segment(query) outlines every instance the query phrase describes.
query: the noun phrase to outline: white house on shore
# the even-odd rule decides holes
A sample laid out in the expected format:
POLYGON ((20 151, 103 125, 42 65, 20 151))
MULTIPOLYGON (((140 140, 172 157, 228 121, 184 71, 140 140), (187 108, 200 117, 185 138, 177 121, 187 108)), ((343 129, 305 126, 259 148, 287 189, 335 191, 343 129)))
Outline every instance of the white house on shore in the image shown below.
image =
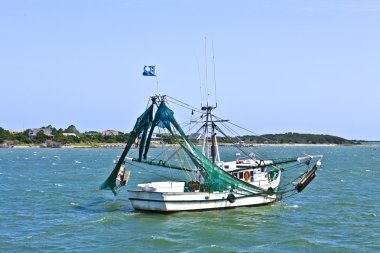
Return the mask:
POLYGON ((78 137, 75 133, 74 133, 61 133, 65 136, 71 136, 79 138, 78 137))

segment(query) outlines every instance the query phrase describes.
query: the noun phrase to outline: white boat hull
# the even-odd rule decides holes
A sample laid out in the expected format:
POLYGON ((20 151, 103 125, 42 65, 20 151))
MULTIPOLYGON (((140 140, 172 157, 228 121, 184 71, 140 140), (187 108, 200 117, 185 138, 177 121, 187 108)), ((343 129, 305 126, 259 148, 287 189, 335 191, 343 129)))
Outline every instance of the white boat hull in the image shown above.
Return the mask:
POLYGON ((129 199, 134 209, 139 210, 166 212, 188 211, 232 208, 246 206, 256 206, 268 204, 275 202, 277 199, 275 194, 262 196, 263 195, 245 195, 237 193, 232 193, 234 196, 233 202, 227 198, 230 192, 216 192, 212 193, 206 192, 154 192, 138 190, 129 190, 131 195, 129 199))

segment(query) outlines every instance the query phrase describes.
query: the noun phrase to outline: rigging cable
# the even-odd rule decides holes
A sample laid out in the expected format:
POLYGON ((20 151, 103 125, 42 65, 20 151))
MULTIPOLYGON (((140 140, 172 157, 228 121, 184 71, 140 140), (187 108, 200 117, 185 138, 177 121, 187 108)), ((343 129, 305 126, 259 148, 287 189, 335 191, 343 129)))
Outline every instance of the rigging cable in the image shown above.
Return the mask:
POLYGON ((237 127, 248 132, 253 134, 254 135, 267 140, 271 142, 275 142, 274 141, 268 138, 262 136, 257 133, 254 132, 250 130, 240 126, 236 124, 231 122, 231 121, 226 122, 237 127))
MULTIPOLYGON (((148 167, 145 167, 139 166, 131 162, 127 161, 126 163, 140 169, 151 170, 146 168, 148 167)), ((151 173, 156 175, 157 176, 161 177, 168 180, 170 180, 172 179, 166 176, 164 176, 155 172, 151 171, 151 173)))
MULTIPOLYGON (((239 135, 238 133, 228 126, 227 126, 222 122, 221 121, 221 125, 223 125, 226 129, 232 133, 232 134, 239 135)), ((241 151, 241 152, 249 157, 249 153, 245 151, 242 147, 235 144, 232 145, 241 151)), ((265 156, 262 155, 257 151, 252 148, 251 147, 250 151, 257 155, 260 159, 264 159, 265 156)), ((227 136, 218 126, 219 131, 224 135, 227 137, 227 136)), ((233 137, 239 141, 243 141, 238 137, 233 137)))
MULTIPOLYGON (((230 131, 230 133, 234 134, 235 136, 234 138, 238 140, 239 141, 243 141, 239 136, 240 134, 236 131, 230 127, 225 124, 221 123, 226 129, 230 131)), ((266 159, 266 156, 262 154, 257 150, 251 147, 249 147, 249 150, 253 153, 257 155, 261 159, 266 159)), ((241 151, 248 156, 249 156, 245 151, 241 151)), ((237 144, 236 146, 235 144, 234 146, 238 148, 237 144)), ((229 123, 228 121, 227 123, 229 123)))
POLYGON ((178 105, 190 110, 194 110, 194 111, 199 113, 203 113, 203 112, 195 107, 183 102, 184 101, 181 101, 170 96, 166 96, 171 99, 170 102, 171 102, 178 105), (178 102, 176 103, 172 102, 174 101, 178 102), (179 103, 181 104, 178 104, 179 103))
MULTIPOLYGON (((172 97, 168 96, 166 96, 176 101, 179 103, 173 103, 188 109, 192 109, 197 112, 203 114, 203 112, 198 110, 198 109, 193 106, 190 105, 172 97), (184 105, 177 104, 180 103, 184 105)), ((269 141, 271 142, 275 142, 274 141, 270 139, 259 135, 259 134, 252 131, 246 128, 240 126, 230 121, 226 122, 232 125, 248 132, 254 135, 269 141)), ((215 115, 213 115, 216 119, 221 120, 223 119, 215 115)), ((238 135, 239 135, 235 130, 234 132, 238 135)), ((227 128, 226 125, 225 127, 227 128)))

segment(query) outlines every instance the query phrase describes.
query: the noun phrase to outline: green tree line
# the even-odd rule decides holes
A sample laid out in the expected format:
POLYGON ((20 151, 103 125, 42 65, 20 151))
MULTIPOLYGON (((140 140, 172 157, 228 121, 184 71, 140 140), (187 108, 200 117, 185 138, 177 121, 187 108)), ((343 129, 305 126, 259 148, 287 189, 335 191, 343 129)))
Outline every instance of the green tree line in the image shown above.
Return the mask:
POLYGON ((350 145, 359 144, 364 141, 348 140, 337 136, 318 134, 308 134, 294 133, 291 132, 283 134, 267 134, 258 136, 252 135, 246 135, 235 138, 226 137, 228 143, 233 139, 236 141, 237 139, 248 143, 269 144, 329 144, 350 145))
POLYGON ((45 142, 48 140, 54 141, 58 143, 65 144, 84 143, 88 144, 99 143, 122 143, 127 142, 129 135, 128 133, 119 132, 118 135, 103 135, 102 133, 95 131, 90 131, 82 133, 79 132, 74 125, 72 125, 65 129, 61 128, 57 129, 49 125, 50 126, 42 127, 40 128, 51 129, 51 136, 47 135, 42 131, 39 132, 34 136, 31 135, 31 129, 28 129, 22 132, 13 133, 1 127, 0 128, 0 143, 7 142, 5 141, 11 142, 16 145, 21 144, 40 144, 45 142), (71 133, 76 135, 64 135, 71 133))
MULTIPOLYGON (((40 144, 45 142, 48 140, 54 141, 63 145, 68 144, 83 143, 87 144, 108 143, 124 143, 128 141, 129 135, 128 133, 118 132, 118 135, 103 135, 102 133, 95 131, 89 131, 82 133, 78 131, 74 125, 71 125, 65 129, 59 128, 58 130, 50 125, 42 128, 47 128, 51 129, 51 136, 45 135, 43 131, 39 132, 34 136, 31 136, 31 129, 28 129, 22 132, 14 133, 0 127, 0 144, 7 141, 11 142, 15 145, 22 144, 40 144), (75 134, 75 136, 71 135, 64 135, 67 134, 75 134)), ((290 132, 283 134, 267 134, 258 136, 252 135, 248 135, 233 137, 218 137, 218 143, 235 143, 243 140, 246 143, 269 144, 331 144, 350 145, 359 144, 365 141, 348 140, 337 136, 316 134, 303 134, 290 132)), ((161 138, 163 143, 173 144, 175 141, 171 135, 161 134, 156 135, 161 138)))

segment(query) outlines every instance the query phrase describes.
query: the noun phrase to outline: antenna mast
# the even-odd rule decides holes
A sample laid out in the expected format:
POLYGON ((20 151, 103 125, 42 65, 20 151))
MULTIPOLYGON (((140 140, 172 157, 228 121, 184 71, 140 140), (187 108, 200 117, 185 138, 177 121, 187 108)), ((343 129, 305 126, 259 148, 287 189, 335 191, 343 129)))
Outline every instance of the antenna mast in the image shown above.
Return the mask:
POLYGON ((205 37, 205 52, 204 50, 205 56, 205 81, 207 100, 207 104, 208 106, 209 99, 208 82, 208 77, 207 60, 207 37, 205 37))
POLYGON ((216 86, 217 88, 216 81, 216 77, 215 62, 214 49, 214 45, 212 40, 212 45, 213 61, 213 68, 214 80, 214 84, 215 100, 215 109, 217 106, 217 91, 216 86))

